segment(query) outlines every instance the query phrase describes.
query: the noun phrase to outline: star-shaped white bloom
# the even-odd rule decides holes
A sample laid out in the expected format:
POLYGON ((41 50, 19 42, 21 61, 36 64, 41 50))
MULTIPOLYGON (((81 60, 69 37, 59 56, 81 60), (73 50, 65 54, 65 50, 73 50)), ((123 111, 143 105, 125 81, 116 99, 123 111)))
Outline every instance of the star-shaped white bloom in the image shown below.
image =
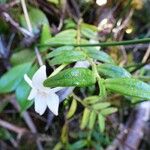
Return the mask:
POLYGON ((26 73, 24 76, 25 81, 29 84, 29 86, 32 88, 30 93, 28 97, 28 100, 34 100, 35 111, 41 115, 44 113, 47 107, 56 115, 58 115, 59 99, 58 95, 55 93, 63 88, 61 87, 53 88, 51 89, 43 86, 43 83, 46 79, 47 78, 46 73, 46 67, 47 66, 43 65, 36 71, 32 79, 33 80, 31 80, 26 73))

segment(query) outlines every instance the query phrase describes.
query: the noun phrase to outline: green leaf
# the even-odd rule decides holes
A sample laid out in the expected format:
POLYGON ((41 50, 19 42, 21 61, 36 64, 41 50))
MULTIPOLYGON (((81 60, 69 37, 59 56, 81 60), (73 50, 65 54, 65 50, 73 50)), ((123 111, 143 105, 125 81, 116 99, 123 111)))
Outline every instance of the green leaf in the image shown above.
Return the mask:
POLYGON ((80 128, 83 129, 87 126, 89 119, 90 114, 90 110, 87 108, 85 108, 83 112, 82 120, 81 121, 80 128))
POLYGON ((102 64, 97 66, 98 70, 99 73, 105 76, 113 78, 122 77, 131 77, 131 75, 128 71, 121 67, 110 64, 102 64))
POLYGON ((107 63, 114 64, 114 62, 112 58, 106 53, 102 51, 100 51, 94 48, 88 47, 90 48, 86 48, 85 50, 88 56, 96 60, 98 60, 102 62, 107 63))
POLYGON ((59 33, 54 37, 49 39, 45 41, 45 44, 55 44, 53 45, 58 44, 64 44, 62 45, 67 44, 75 44, 76 43, 76 39, 75 39, 77 32, 76 30, 70 29, 68 30, 66 30, 59 33))
POLYGON ((109 107, 111 108, 106 108, 102 110, 101 109, 101 114, 104 116, 110 115, 111 114, 117 112, 118 109, 114 107, 109 107))
POLYGON ((25 64, 18 65, 12 68, 7 72, 0 78, 0 93, 5 93, 10 92, 16 89, 19 84, 23 78, 24 74, 28 72, 31 66, 31 63, 23 63, 25 64))
POLYGON ((72 146, 71 147, 70 146, 71 150, 75 150, 82 149, 88 144, 87 141, 88 140, 80 140, 76 142, 70 145, 72 146))
POLYGON ((93 76, 93 72, 91 70, 84 68, 70 68, 72 69, 67 69, 63 71, 58 73, 57 75, 50 77, 44 81, 44 85, 47 87, 59 87, 57 86, 64 87, 75 86, 80 87, 84 87, 92 85, 95 83, 95 77, 93 76))
POLYGON ((53 3, 57 5, 59 4, 59 0, 46 0, 49 2, 53 3))
POLYGON ((94 104, 100 101, 101 101, 101 97, 96 95, 97 96, 90 96, 84 99, 84 102, 87 104, 94 104))
POLYGON ((99 81, 98 79, 98 84, 100 89, 99 92, 100 90, 99 95, 101 98, 101 99, 105 99, 107 96, 106 87, 105 86, 104 79, 100 79, 99 81))
POLYGON ((61 132, 61 139, 62 143, 67 143, 68 141, 68 125, 66 124, 64 124, 61 132))
POLYGON ((103 133, 105 129, 105 117, 104 117, 100 114, 98 114, 98 121, 100 132, 102 132, 103 133))
POLYGON ((53 150, 62 150, 63 146, 63 143, 62 142, 58 142, 54 147, 53 150))
POLYGON ((69 63, 78 61, 83 60, 87 59, 86 58, 86 56, 84 52, 75 50, 76 51, 69 52, 71 51, 64 51, 59 55, 56 56, 56 57, 49 61, 51 65, 55 65, 65 63, 69 63))
POLYGON ((30 49, 22 49, 24 50, 20 50, 20 51, 13 54, 11 58, 11 62, 13 65, 17 65, 29 62, 33 61, 35 57, 34 51, 30 49))
POLYGON ((71 29, 76 28, 76 23, 74 22, 75 21, 69 18, 68 20, 67 17, 64 21, 64 29, 71 29))
POLYGON ((22 112, 29 108, 33 103, 33 101, 31 101, 27 100, 27 98, 29 95, 31 89, 24 80, 19 84, 19 85, 16 90, 16 96, 17 102, 18 102, 21 109, 20 108, 20 112, 22 112))
POLYGON ((87 28, 83 28, 82 30, 81 28, 81 34, 87 38, 91 39, 92 38, 96 38, 97 37, 97 33, 92 31, 93 30, 91 30, 87 28))
POLYGON ((64 38, 60 37, 52 37, 54 38, 50 38, 50 39, 45 41, 45 44, 50 44, 48 45, 52 44, 50 45, 56 45, 57 47, 57 43, 58 44, 62 45, 60 44, 64 45, 71 44, 75 44, 76 43, 76 39, 71 37, 62 37, 64 38))
MULTIPOLYGON (((16 98, 19 105, 21 109, 20 108, 20 112, 22 112, 29 108, 33 103, 34 102, 27 99, 31 90, 30 86, 27 84, 25 80, 22 80, 20 84, 18 86, 16 90, 16 98)), ((37 69, 37 66, 33 66, 35 67, 32 67, 28 74, 30 77, 33 76, 33 75, 37 69)))
POLYGON ((84 29, 82 28, 93 30, 91 31, 95 32, 93 31, 98 32, 98 28, 96 26, 89 24, 85 23, 81 23, 81 29, 84 29))
POLYGON ((44 24, 42 27, 41 35, 40 42, 42 44, 47 40, 51 38, 51 32, 48 24, 44 24))
POLYGON ((106 108, 110 106, 110 103, 108 102, 103 102, 96 104, 92 105, 92 108, 95 110, 100 110, 106 108))
POLYGON ((97 38, 97 32, 98 30, 96 26, 84 23, 82 23, 81 26, 81 34, 87 38, 92 39, 97 38))
POLYGON ((95 121, 96 123, 96 119, 97 113, 96 115, 95 111, 92 111, 90 114, 88 127, 89 129, 93 129, 94 127, 95 121))
POLYGON ((106 89, 111 90, 109 91, 117 92, 121 94, 130 96, 137 97, 144 99, 150 99, 150 86, 147 84, 139 80, 130 78, 115 78, 111 79, 106 79, 105 81, 106 89))
POLYGON ((73 50, 75 48, 72 46, 64 46, 57 48, 48 54, 46 58, 50 58, 61 54, 65 51, 65 52, 68 51, 69 51, 69 52, 73 50))
MULTIPOLYGON (((40 29, 40 27, 44 24, 49 24, 46 16, 40 9, 32 8, 30 8, 29 11, 29 15, 31 22, 32 27, 33 29, 33 33, 39 33, 40 29)), ((28 29, 28 27, 24 16, 23 13, 20 17, 20 22, 23 27, 27 29, 28 29)))
POLYGON ((74 114, 77 108, 77 102, 74 98, 71 104, 70 108, 66 116, 67 119, 71 118, 74 114))
POLYGON ((57 36, 54 37, 67 38, 65 37, 74 38, 77 36, 77 31, 73 29, 70 29, 62 31, 55 35, 57 36))
POLYGON ((10 133, 4 128, 0 127, 0 139, 3 140, 10 140, 12 138, 10 133))
MULTIPOLYGON (((42 45, 46 43, 44 42, 51 38, 51 33, 50 28, 48 24, 44 24, 42 27, 42 29, 40 39, 40 44, 42 45)), ((40 51, 45 51, 50 47, 48 46, 42 46, 41 48, 40 46, 40 51)))

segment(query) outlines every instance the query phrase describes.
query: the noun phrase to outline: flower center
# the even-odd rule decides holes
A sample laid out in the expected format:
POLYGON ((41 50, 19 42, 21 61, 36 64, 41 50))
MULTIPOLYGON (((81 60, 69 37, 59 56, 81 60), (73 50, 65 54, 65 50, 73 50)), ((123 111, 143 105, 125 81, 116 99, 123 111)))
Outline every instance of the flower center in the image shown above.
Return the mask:
POLYGON ((37 91, 40 95, 45 96, 47 95, 47 93, 38 89, 37 90, 37 91))

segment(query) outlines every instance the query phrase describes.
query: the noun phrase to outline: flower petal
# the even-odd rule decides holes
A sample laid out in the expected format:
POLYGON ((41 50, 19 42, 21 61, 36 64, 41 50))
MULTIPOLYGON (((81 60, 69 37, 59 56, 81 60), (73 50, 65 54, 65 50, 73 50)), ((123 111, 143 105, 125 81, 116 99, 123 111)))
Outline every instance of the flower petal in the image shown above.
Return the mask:
POLYGON ((30 78, 29 78, 27 74, 24 75, 24 79, 28 84, 29 86, 33 88, 32 82, 30 78))
POLYGON ((28 97, 28 100, 31 100, 36 97, 37 93, 37 90, 34 88, 32 88, 28 97))
POLYGON ((52 88, 51 91, 55 93, 56 92, 60 91, 61 90, 65 88, 63 87, 55 87, 57 88, 52 88))
POLYGON ((46 100, 45 99, 45 95, 37 94, 34 101, 35 101, 34 107, 35 105, 35 111, 41 115, 44 113, 47 107, 46 100))
POLYGON ((55 115, 58 115, 59 99, 58 95, 56 95, 56 94, 52 92, 48 94, 46 100, 48 107, 55 115))
POLYGON ((32 79, 33 85, 38 89, 44 89, 47 88, 43 86, 43 83, 46 78, 47 78, 46 75, 46 66, 44 65, 42 66, 37 70, 32 79))

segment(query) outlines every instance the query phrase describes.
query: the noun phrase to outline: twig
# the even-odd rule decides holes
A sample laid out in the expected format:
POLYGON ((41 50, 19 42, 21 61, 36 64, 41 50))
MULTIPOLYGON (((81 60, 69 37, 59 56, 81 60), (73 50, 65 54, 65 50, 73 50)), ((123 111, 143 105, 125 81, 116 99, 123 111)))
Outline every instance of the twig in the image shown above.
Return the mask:
POLYGON ((67 6, 66 4, 67 9, 65 10, 67 10, 69 15, 76 21, 74 22, 78 22, 78 20, 81 16, 79 8, 77 2, 74 0, 67 0, 67 4, 66 2, 67 6))
POLYGON ((15 0, 10 2, 6 4, 5 3, 5 8, 8 9, 9 9, 14 6, 20 3, 20 0, 15 0))
POLYGON ((149 57, 150 55, 150 44, 142 60, 142 63, 145 63, 149 57))
POLYGON ((124 59, 121 61, 119 65, 121 66, 125 66, 123 65, 126 64, 128 60, 127 54, 124 46, 120 46, 121 51, 124 59))
POLYGON ((6 44, 3 38, 4 37, 0 35, 0 58, 2 58, 3 64, 4 66, 7 70, 10 69, 11 65, 10 66, 9 59, 10 51, 7 47, 6 49, 6 44))
MULTIPOLYGON (((29 31, 30 32, 32 36, 34 36, 33 33, 31 22, 28 14, 27 8, 25 2, 25 0, 21 0, 21 2, 24 14, 25 18, 29 31)), ((43 65, 42 58, 37 47, 35 46, 34 48, 37 59, 40 66, 42 66, 43 65)))
POLYGON ((22 33, 25 37, 30 36, 31 38, 32 35, 29 31, 19 26, 19 24, 12 19, 12 18, 8 13, 4 12, 1 14, 3 18, 4 18, 6 22, 8 22, 15 28, 22 33))
MULTIPOLYGON (((36 127, 33 122, 32 119, 28 113, 29 112, 23 112, 22 114, 23 118, 28 126, 32 133, 37 133, 37 131, 36 127)), ((20 108, 18 104, 15 99, 15 97, 13 97, 11 101, 11 102, 15 108, 19 111, 20 111, 20 108)), ((38 148, 39 150, 43 150, 42 146, 38 139, 37 138, 37 142, 36 140, 38 148)))
POLYGON ((66 9, 66 0, 62 0, 62 8, 61 15, 58 27, 59 28, 57 28, 59 32, 63 26, 64 18, 65 13, 66 9))
POLYGON ((119 35, 119 32, 125 28, 126 28, 126 27, 128 24, 132 16, 133 16, 134 10, 132 9, 129 13, 126 18, 121 25, 117 28, 115 28, 115 34, 114 35, 116 40, 118 33, 119 35))
POLYGON ((5 58, 6 59, 8 57, 9 53, 8 49, 6 48, 6 44, 4 40, 2 35, 0 35, 0 58, 5 58))
POLYGON ((143 102, 134 110, 129 119, 127 123, 125 128, 118 134, 116 138, 113 142, 106 150, 117 150, 115 149, 119 148, 119 150, 137 150, 142 139, 144 134, 144 127, 148 120, 149 120, 150 116, 150 103, 148 100, 147 102, 143 102))
POLYGON ((12 35, 10 37, 7 47, 8 50, 10 51, 11 46, 13 41, 15 37, 15 33, 12 33, 12 35))
MULTIPOLYGON (((33 122, 31 118, 27 112, 23 112, 22 115, 22 116, 27 124, 30 130, 34 133, 36 133, 36 128, 34 124, 33 123, 33 122)), ((16 99, 14 95, 10 98, 11 100, 11 102, 13 106, 14 106, 17 111, 20 111, 20 107, 16 101, 16 99)))
POLYGON ((20 135, 20 136, 24 134, 26 131, 27 133, 27 129, 18 127, 17 126, 10 123, 1 119, 0 120, 0 126, 7 129, 12 131, 20 135))

